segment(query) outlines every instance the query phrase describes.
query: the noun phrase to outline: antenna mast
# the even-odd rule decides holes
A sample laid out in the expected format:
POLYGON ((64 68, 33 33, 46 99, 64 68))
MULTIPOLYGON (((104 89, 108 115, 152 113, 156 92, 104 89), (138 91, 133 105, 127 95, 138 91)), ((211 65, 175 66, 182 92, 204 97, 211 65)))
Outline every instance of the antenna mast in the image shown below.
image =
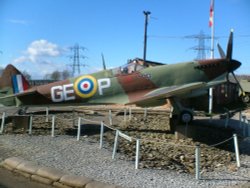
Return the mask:
POLYGON ((145 16, 145 20, 144 35, 144 44, 143 59, 144 63, 146 61, 146 57, 147 45, 147 34, 148 20, 148 16, 152 13, 148 11, 143 11, 143 12, 145 16))

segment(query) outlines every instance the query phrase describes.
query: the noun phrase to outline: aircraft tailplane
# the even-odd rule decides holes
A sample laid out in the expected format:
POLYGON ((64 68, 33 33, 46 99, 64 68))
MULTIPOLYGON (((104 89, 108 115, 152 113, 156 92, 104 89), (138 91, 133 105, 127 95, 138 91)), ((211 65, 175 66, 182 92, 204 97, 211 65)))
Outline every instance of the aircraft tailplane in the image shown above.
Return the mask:
MULTIPOLYGON (((6 92, 5 94, 13 94, 20 93, 26 90, 30 87, 29 83, 19 70, 14 67, 14 66, 9 64, 5 69, 3 72, 1 77, 0 78, 0 91, 4 91, 6 92)), ((5 93, 1 92, 2 96, 3 96, 3 94, 5 93)))

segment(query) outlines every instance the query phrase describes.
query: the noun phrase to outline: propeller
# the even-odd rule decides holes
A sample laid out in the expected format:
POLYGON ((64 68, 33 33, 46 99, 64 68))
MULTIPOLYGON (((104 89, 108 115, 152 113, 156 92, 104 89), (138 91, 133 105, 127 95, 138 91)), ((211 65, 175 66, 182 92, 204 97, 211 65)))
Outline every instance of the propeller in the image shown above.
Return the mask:
POLYGON ((233 29, 231 29, 231 30, 228 43, 227 48, 227 52, 226 56, 223 50, 219 44, 217 44, 218 50, 221 57, 221 58, 226 60, 228 64, 228 72, 226 78, 227 76, 227 82, 229 82, 229 74, 230 72, 233 76, 242 93, 243 96, 245 96, 245 93, 236 76, 234 73, 235 66, 233 65, 235 64, 239 64, 241 63, 237 61, 232 59, 233 47, 233 29))
POLYGON ((227 53, 226 56, 227 54, 226 58, 229 60, 229 64, 230 63, 232 59, 233 45, 233 29, 231 29, 231 30, 228 43, 227 49, 227 53))
POLYGON ((221 58, 226 59, 226 56, 224 52, 219 43, 217 45, 219 53, 221 57, 221 58))
POLYGON ((103 70, 106 70, 106 65, 103 53, 101 54, 102 56, 102 60, 103 66, 103 70))

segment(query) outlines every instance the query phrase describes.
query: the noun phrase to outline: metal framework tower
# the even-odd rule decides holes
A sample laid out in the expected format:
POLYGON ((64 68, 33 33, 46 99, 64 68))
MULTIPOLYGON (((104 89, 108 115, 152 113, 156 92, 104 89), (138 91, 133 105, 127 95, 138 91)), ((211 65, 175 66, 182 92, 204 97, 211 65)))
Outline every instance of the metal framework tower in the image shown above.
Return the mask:
POLYGON ((191 49, 197 51, 197 56, 196 58, 197 60, 202 59, 206 59, 206 54, 208 50, 209 52, 210 48, 205 45, 205 40, 211 39, 211 36, 207 35, 205 35, 203 31, 200 31, 200 33, 196 35, 192 35, 184 37, 187 38, 198 40, 198 45, 190 48, 191 49))
POLYGON ((79 75, 81 71, 80 66, 81 66, 85 67, 86 65, 87 64, 83 64, 80 62, 80 58, 84 59, 87 57, 80 54, 81 49, 82 51, 86 49, 85 47, 79 46, 79 44, 77 43, 72 47, 70 47, 71 51, 73 51, 73 55, 69 57, 72 59, 73 59, 73 63, 69 66, 72 66, 72 76, 75 76, 76 72, 78 76, 79 75))

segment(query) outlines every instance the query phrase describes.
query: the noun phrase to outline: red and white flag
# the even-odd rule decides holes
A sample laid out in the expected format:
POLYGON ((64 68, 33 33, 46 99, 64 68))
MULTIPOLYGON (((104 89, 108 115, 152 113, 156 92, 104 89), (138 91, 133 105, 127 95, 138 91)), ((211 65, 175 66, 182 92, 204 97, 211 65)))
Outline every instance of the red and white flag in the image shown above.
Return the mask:
POLYGON ((212 27, 214 23, 214 0, 211 0, 210 5, 210 10, 209 23, 209 27, 212 27))

